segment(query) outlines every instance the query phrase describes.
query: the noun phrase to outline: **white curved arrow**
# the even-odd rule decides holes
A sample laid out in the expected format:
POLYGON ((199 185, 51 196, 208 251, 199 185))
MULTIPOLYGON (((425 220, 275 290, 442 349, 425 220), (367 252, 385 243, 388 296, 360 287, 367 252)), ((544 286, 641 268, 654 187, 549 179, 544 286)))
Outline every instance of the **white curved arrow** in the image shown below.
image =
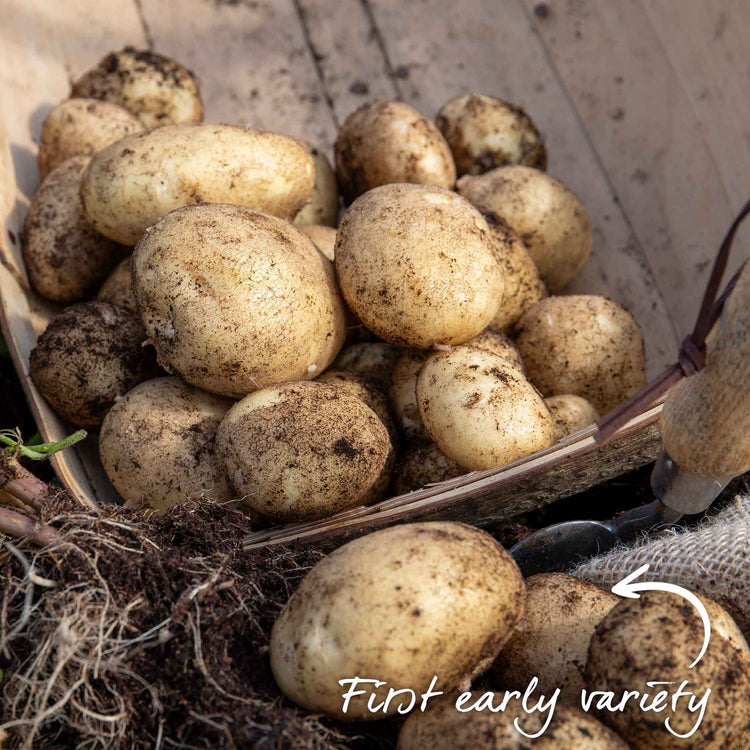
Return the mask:
POLYGON ((658 590, 676 594, 688 600, 696 609, 701 617, 704 627, 704 638, 702 647, 699 654, 689 668, 695 667, 704 655, 709 645, 711 630, 711 623, 705 606, 696 595, 684 588, 674 584, 659 582, 645 582, 635 583, 634 581, 649 569, 649 563, 642 566, 613 586, 611 590, 616 595, 628 598, 640 599, 639 591, 658 590))

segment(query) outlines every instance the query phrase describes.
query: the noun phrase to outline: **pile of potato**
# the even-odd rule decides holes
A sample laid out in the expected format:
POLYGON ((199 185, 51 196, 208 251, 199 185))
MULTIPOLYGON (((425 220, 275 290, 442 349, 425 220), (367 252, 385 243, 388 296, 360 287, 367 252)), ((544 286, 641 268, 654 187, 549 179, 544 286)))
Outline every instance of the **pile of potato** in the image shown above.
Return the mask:
POLYGON ((31 355, 31 379, 60 416, 74 425, 99 431, 102 465, 126 503, 163 512, 189 498, 240 500, 256 522, 315 519, 471 471, 497 468, 549 447, 619 403, 645 382, 644 347, 638 324, 618 303, 600 296, 559 294, 587 261, 593 236, 585 210, 571 190, 545 173, 546 152, 542 136, 525 112, 492 97, 466 95, 447 102, 433 123, 403 102, 372 102, 357 109, 342 126, 336 145, 336 173, 321 151, 296 139, 241 126, 201 124, 203 110, 196 78, 180 64, 157 55, 128 48, 108 56, 73 84, 72 97, 53 108, 44 124, 38 159, 43 182, 30 207, 24 230, 24 257, 32 289, 49 300, 70 305, 51 321, 31 355), (339 224, 340 190, 346 207, 339 224))

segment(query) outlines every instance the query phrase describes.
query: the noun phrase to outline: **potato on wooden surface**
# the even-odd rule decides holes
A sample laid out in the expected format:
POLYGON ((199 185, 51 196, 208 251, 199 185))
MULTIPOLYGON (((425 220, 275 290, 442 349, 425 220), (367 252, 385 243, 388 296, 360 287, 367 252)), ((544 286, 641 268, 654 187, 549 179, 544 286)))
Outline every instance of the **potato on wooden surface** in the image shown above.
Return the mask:
POLYGON ((698 611, 692 603, 670 592, 646 591, 637 599, 622 599, 597 627, 591 641, 585 675, 588 690, 610 690, 621 696, 624 690, 645 690, 647 681, 659 681, 673 692, 685 680, 694 704, 711 690, 700 722, 696 704, 691 712, 684 697, 675 704, 669 700, 661 713, 643 712, 637 702, 628 702, 622 711, 601 711, 601 719, 622 736, 634 750, 680 750, 691 747, 707 750, 745 750, 750 734, 750 657, 747 644, 732 618, 717 604, 701 597, 707 608, 712 627, 708 648, 698 663, 691 667, 699 653, 704 639, 704 626, 698 611), (688 741, 676 737, 663 725, 666 719, 674 732, 685 734, 699 725, 688 741))
POLYGON ((417 490, 427 485, 437 483, 464 475, 467 471, 443 453, 435 443, 431 442, 423 444, 417 444, 406 451, 398 460, 394 474, 394 495, 400 495, 417 490))
POLYGON ((39 172, 43 180, 52 169, 73 156, 92 156, 107 146, 126 136, 142 131, 145 127, 138 118, 127 110, 113 103, 94 99, 70 99, 63 101, 52 109, 45 120, 42 130, 38 155, 39 172))
POLYGON ((314 181, 314 163, 302 144, 294 139, 241 126, 200 124, 167 126, 128 137, 106 148, 95 156, 83 176, 81 195, 87 218, 99 232, 123 244, 134 245, 157 220, 178 207, 203 203, 224 203, 244 206, 291 220, 310 195, 314 181))
POLYGON ((127 310, 97 301, 73 305, 54 317, 40 337, 30 355, 30 376, 35 386, 60 416, 76 426, 86 428, 98 428, 108 411, 118 398, 140 383, 155 376, 158 372, 152 347, 144 346, 143 330, 139 322, 127 310))
POLYGON ((450 148, 436 126, 408 104, 392 101, 374 101, 362 105, 346 119, 339 132, 336 143, 336 168, 342 192, 347 204, 372 188, 391 183, 415 183, 452 189, 456 180, 456 172, 450 148))
POLYGON ((333 369, 349 371, 362 376, 375 385, 380 390, 386 394, 390 385, 393 370, 396 360, 400 357, 401 350, 393 344, 375 341, 353 344, 343 349, 331 365, 333 369))
POLYGON ((335 253, 336 272, 347 304, 366 326, 378 336, 395 344, 427 349, 437 346, 461 344, 476 336, 488 325, 496 313, 502 297, 503 275, 486 222, 476 209, 453 192, 420 185, 393 184, 373 189, 355 201, 346 212, 338 229, 335 253))
MULTIPOLYGON (((628 745, 606 726, 580 709, 565 705, 557 705, 549 725, 542 735, 533 740, 518 731, 513 722, 518 721, 520 727, 527 735, 541 732, 548 713, 526 713, 517 701, 510 701, 504 711, 492 711, 488 708, 471 712, 465 709, 476 705, 485 706, 482 696, 487 694, 471 690, 471 697, 462 704, 463 712, 456 709, 457 694, 441 697, 424 712, 414 711, 407 719, 399 733, 397 750, 462 750, 466 749, 507 750, 527 750, 532 747, 536 750, 628 750, 628 745)), ((492 706, 502 706, 504 693, 495 691, 492 695, 492 706)))
POLYGON ((150 51, 126 47, 120 51, 108 54, 94 67, 78 78, 72 85, 71 96, 96 99, 118 104, 138 116, 148 129, 173 124, 201 122, 203 115, 203 108, 197 80, 192 72, 174 60, 150 51))
MULTIPOLYGON (((344 715, 342 695, 346 690, 337 681, 357 676, 385 681, 387 685, 374 690, 381 704, 389 689, 409 688, 419 694, 428 687, 435 674, 438 678, 436 690, 452 690, 483 671, 508 637, 523 611, 524 587, 520 571, 506 551, 487 533, 459 523, 436 522, 399 525, 364 536, 337 549, 308 573, 276 621, 271 636, 271 666, 278 685, 289 698, 309 710, 345 719, 374 719, 384 715, 367 711, 367 696, 354 697, 344 715)), ((395 700, 386 713, 393 714, 398 704, 395 700)))
POLYGON ((495 684, 499 688, 524 691, 534 676, 538 678, 538 690, 549 696, 559 687, 561 691, 561 699, 574 705, 580 705, 581 691, 584 687, 583 672, 586 664, 591 638, 597 625, 619 601, 617 596, 590 583, 562 573, 547 573, 526 578, 526 612, 491 668, 495 684))
POLYGON ((451 148, 458 176, 466 174, 479 175, 497 167, 509 165, 524 165, 544 170, 547 164, 547 154, 543 137, 529 116, 519 107, 494 97, 476 94, 465 94, 449 100, 438 112, 435 122, 451 148))
POLYGON ((438 352, 431 355, 420 371, 417 382, 417 400, 422 421, 428 433, 446 455, 468 470, 481 470, 501 467, 553 444, 553 423, 543 399, 532 384, 498 355, 469 346, 461 346, 447 352, 438 352))
POLYGON ((175 210, 157 223, 138 245, 132 259, 133 287, 144 325, 155 346, 160 362, 191 384, 217 394, 239 398, 256 389, 283 382, 312 378, 323 371, 337 355, 345 336, 344 305, 335 283, 332 266, 303 233, 288 223, 266 214, 233 205, 200 205, 175 210))
POLYGON ((570 295, 545 298, 527 311, 517 324, 515 341, 526 366, 528 377, 544 396, 571 394, 583 397, 600 413, 605 413, 630 396, 646 382, 644 341, 639 325, 625 308, 611 299, 593 295, 570 295))
POLYGON ((232 485, 249 507, 270 519, 281 521, 315 520, 364 503, 373 487, 380 479, 392 446, 387 429, 372 409, 344 388, 330 383, 297 382, 257 391, 247 396, 232 407, 218 428, 217 448, 224 461, 232 485))
POLYGON ((306 144, 315 166, 315 180, 313 189, 307 201, 294 218, 293 223, 298 226, 317 225, 336 227, 338 222, 339 198, 337 179, 328 159, 323 152, 310 144, 306 144))
POLYGON ((328 226, 308 224, 310 225, 299 225, 299 229, 312 240, 315 245, 329 261, 334 262, 334 251, 336 239, 336 230, 328 226))
POLYGON ((458 192, 485 213, 494 212, 504 219, 520 237, 550 290, 554 293, 560 292, 582 268, 591 253, 593 238, 589 217, 576 195, 559 181, 539 170, 523 166, 499 167, 479 176, 464 176, 457 183, 458 192))
POLYGON ((131 256, 129 255, 120 262, 111 272, 102 284, 97 294, 97 299, 126 309, 140 320, 140 315, 132 287, 131 268, 131 256))
POLYGON ((600 416, 598 411, 585 399, 580 396, 569 394, 546 397, 545 402, 553 419, 555 436, 555 443, 567 436, 582 429, 595 422, 600 416))
POLYGON ((75 156, 62 163, 47 176, 32 201, 24 223, 23 234, 23 259, 32 287, 43 297, 58 302, 77 302, 91 297, 113 267, 128 253, 129 249, 99 234, 86 221, 81 207, 79 195, 81 176, 89 161, 88 156, 75 156))
POLYGON ((142 382, 117 401, 104 418, 99 437, 100 455, 105 472, 123 499, 132 507, 148 507, 161 514, 189 499, 205 498, 217 502, 230 501, 232 496, 223 462, 215 451, 215 437, 218 426, 231 405, 230 401, 196 389, 176 377, 165 377, 142 382))

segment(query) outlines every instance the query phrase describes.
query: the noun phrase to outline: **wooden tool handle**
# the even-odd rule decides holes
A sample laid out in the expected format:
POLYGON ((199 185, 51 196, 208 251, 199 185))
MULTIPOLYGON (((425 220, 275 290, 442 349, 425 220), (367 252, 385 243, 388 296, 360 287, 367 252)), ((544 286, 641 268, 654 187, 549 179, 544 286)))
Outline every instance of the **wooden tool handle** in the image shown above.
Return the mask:
POLYGON ((750 262, 745 267, 723 309, 721 316, 706 340, 706 368, 678 383, 669 393, 662 414, 662 434, 665 450, 680 467, 696 475, 710 479, 728 479, 750 470, 750 262))

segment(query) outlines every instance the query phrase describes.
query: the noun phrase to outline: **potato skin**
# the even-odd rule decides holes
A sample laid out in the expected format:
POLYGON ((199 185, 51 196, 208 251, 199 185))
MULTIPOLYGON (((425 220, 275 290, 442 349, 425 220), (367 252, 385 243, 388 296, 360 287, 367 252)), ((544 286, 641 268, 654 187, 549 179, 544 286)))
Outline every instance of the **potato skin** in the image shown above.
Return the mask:
POLYGON ((136 247, 132 262, 133 288, 147 333, 153 341, 160 362, 181 375, 188 383, 220 395, 239 398, 254 390, 281 382, 308 379, 323 371, 337 355, 345 336, 344 307, 337 289, 331 265, 300 230, 281 220, 243 207, 225 205, 188 206, 171 213, 158 222, 136 247))
POLYGON ((252 509, 273 520, 284 521, 314 520, 362 504, 384 469, 391 446, 387 430, 375 413, 360 399, 339 386, 315 382, 297 382, 257 391, 235 404, 219 426, 216 443, 233 487, 252 509))
POLYGON ((35 385, 59 415, 77 427, 97 428, 116 400, 141 382, 155 376, 158 372, 152 347, 143 347, 143 330, 138 321, 126 310, 101 302, 87 302, 71 306, 53 318, 38 340, 30 356, 30 376, 35 385))
POLYGON ((491 212, 483 214, 495 243, 495 247, 504 272, 504 293, 498 310, 490 325, 493 329, 507 333, 511 332, 514 325, 530 307, 540 300, 548 296, 548 291, 539 271, 520 238, 498 214, 491 212))
POLYGON ((589 217, 576 195, 562 183, 541 171, 525 166, 499 167, 479 176, 464 176, 458 182, 456 190, 484 213, 493 212, 502 217, 521 238, 551 292, 559 293, 584 266, 591 252, 593 239, 589 217))
POLYGON ((127 110, 113 103, 94 99, 71 99, 63 101, 53 108, 45 120, 42 130, 38 155, 38 167, 43 180, 50 171, 72 156, 92 156, 107 146, 129 135, 142 131, 144 127, 142 122, 127 110))
POLYGON ((589 295, 552 296, 542 300, 527 311, 517 324, 516 344, 526 365, 528 377, 544 396, 571 394, 583 397, 600 413, 605 413, 624 400, 646 383, 644 343, 640 328, 635 320, 619 303, 604 297, 589 295))
POLYGON ((215 502, 225 502, 233 499, 222 460, 216 453, 214 441, 218 426, 231 405, 230 401, 201 391, 186 384, 177 377, 163 377, 141 383, 118 400, 104 418, 99 437, 100 456, 107 476, 130 507, 149 507, 161 514, 191 498, 204 497, 215 502))
MULTIPOLYGON (((546 731, 538 739, 530 740, 515 729, 514 722, 517 718, 521 727, 528 735, 540 731, 543 725, 541 715, 525 713, 516 701, 511 701, 503 712, 493 713, 489 709, 461 713, 455 708, 456 694, 440 698, 424 712, 412 711, 400 731, 396 750, 453 750, 468 748, 485 748, 489 750, 526 750, 531 747, 537 750, 629 750, 627 744, 613 732, 590 715, 574 707, 560 704, 555 707, 554 715, 546 731)), ((493 695, 493 706, 501 705, 504 694, 496 691, 493 695)), ((472 697, 467 706, 474 705, 483 693, 479 691, 471 691, 472 697)))
MULTIPOLYGON (((438 676, 437 690, 451 690, 485 670, 523 612, 524 586, 520 572, 508 553, 487 533, 459 523, 433 522, 400 525, 372 533, 336 549, 307 574, 273 626, 270 648, 271 666, 278 685, 289 698, 309 710, 351 720, 383 717, 366 711, 366 700, 355 696, 346 714, 341 713, 343 688, 336 681, 356 676, 386 681, 388 686, 377 693, 382 699, 389 687, 414 689, 418 694, 428 687, 433 676, 438 676)), ((397 702, 392 702, 390 712, 394 713, 397 702)))
POLYGON ((81 176, 89 161, 89 156, 76 156, 62 163, 49 174, 33 199, 24 222, 23 235, 23 258, 32 288, 45 298, 59 302, 76 302, 90 298, 115 264, 129 252, 127 248, 100 235, 85 220, 79 198, 81 176))
POLYGON ((503 289, 502 272, 486 222, 470 204, 453 193, 432 187, 398 184, 375 188, 356 200, 344 215, 337 234, 335 265, 340 285, 348 305, 367 327, 379 337, 398 345, 426 349, 441 345, 458 345, 475 337, 487 326, 497 312, 503 289))
POLYGON ((693 604, 669 592, 647 591, 638 599, 625 599, 618 603, 596 629, 591 641, 585 675, 588 690, 611 690, 618 694, 625 690, 642 690, 648 680, 673 681, 678 685, 684 680, 689 680, 689 691, 701 695, 710 687, 711 693, 702 722, 687 744, 669 733, 662 723, 667 717, 674 731, 685 734, 696 724, 696 714, 688 712, 685 699, 681 700, 675 713, 670 706, 660 714, 644 715, 637 703, 628 703, 623 712, 602 712, 601 719, 621 735, 634 750, 680 750, 688 746, 708 750, 745 750, 750 729, 750 658, 746 649, 735 645, 743 640, 738 628, 730 641, 722 632, 732 619, 724 612, 717 618, 718 605, 712 602, 709 614, 713 627, 707 651, 693 668, 688 668, 697 655, 704 636, 703 624, 693 604))
POLYGON ((468 473, 465 469, 444 454, 434 442, 423 444, 418 444, 408 450, 399 460, 396 467, 394 478, 394 494, 399 495, 417 490, 429 484, 433 484, 458 477, 468 473))
POLYGON ((529 116, 519 107, 494 97, 475 94, 467 94, 450 99, 440 110, 436 118, 436 124, 450 146, 459 176, 466 174, 478 175, 498 167, 518 164, 545 170, 547 165, 547 153, 543 137, 529 116))
POLYGON ((561 689, 561 700, 580 706, 581 691, 584 687, 583 672, 586 664, 591 638, 597 625, 619 601, 617 596, 590 583, 562 573, 550 573, 532 576, 526 579, 526 612, 490 669, 496 685, 500 688, 525 690, 533 677, 538 677, 538 691, 550 697, 557 687, 561 689))
POLYGON ((421 419, 428 433, 446 455, 468 470, 482 470, 500 467, 550 446, 553 442, 552 420, 542 398, 536 390, 515 368, 509 367, 503 357, 465 345, 448 352, 438 352, 430 356, 419 373, 416 392, 421 419))
POLYGON ((305 225, 298 228, 312 240, 315 245, 326 258, 333 263, 334 260, 334 251, 336 239, 336 231, 333 227, 318 225, 305 225))
POLYGON ((148 228, 160 218, 178 207, 202 203, 224 203, 245 206, 290 220, 309 197, 314 181, 314 163, 302 144, 291 138, 238 126, 237 125, 171 125, 128 137, 106 148, 95 156, 83 176, 81 193, 85 214, 92 225, 101 233, 123 244, 134 245, 148 228))
POLYGON ((392 101, 374 101, 362 105, 346 119, 339 132, 336 143, 336 168, 342 193, 346 202, 350 203, 365 192, 379 186, 391 183, 415 183, 452 189, 456 180, 456 172, 450 148, 436 126, 408 104, 392 101))
POLYGON ((599 412, 584 398, 570 394, 564 394, 546 398, 545 402, 553 419, 555 438, 556 443, 569 435, 590 425, 600 418, 599 412))
POLYGON ((305 144, 315 164, 315 180, 313 189, 307 201, 294 218, 293 223, 300 227, 310 225, 321 225, 335 228, 338 222, 339 198, 337 179, 328 159, 323 152, 310 144, 305 144))
POLYGON ((171 124, 200 122, 203 117, 203 107, 197 81, 193 73, 172 59, 146 50, 137 50, 132 47, 126 47, 121 51, 108 54, 96 66, 85 73, 72 84, 71 96, 90 98, 118 104, 137 116, 147 128, 155 128, 171 124))
POLYGON ((131 282, 131 256, 129 255, 116 266, 107 277, 101 286, 97 294, 97 300, 121 307, 127 310, 140 320, 140 315, 131 282))

